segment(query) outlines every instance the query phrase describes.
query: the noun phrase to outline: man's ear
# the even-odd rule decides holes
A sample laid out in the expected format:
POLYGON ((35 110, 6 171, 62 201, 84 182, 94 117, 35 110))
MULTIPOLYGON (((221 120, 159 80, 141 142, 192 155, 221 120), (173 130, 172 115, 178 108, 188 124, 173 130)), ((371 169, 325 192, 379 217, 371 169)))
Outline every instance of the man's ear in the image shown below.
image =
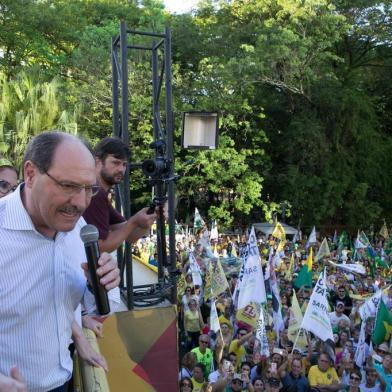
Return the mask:
POLYGON ((30 188, 31 188, 36 178, 37 172, 38 174, 38 169, 36 165, 31 161, 26 161, 24 165, 23 171, 24 173, 24 181, 26 186, 30 188))
POLYGON ((95 158, 95 165, 97 169, 100 169, 103 165, 102 160, 100 158, 96 157, 95 158))

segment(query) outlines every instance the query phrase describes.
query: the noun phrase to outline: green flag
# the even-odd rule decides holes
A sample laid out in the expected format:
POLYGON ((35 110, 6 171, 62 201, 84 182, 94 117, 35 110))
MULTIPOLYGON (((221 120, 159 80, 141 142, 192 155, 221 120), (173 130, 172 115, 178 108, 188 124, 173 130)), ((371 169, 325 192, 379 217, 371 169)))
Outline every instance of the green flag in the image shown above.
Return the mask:
POLYGON ((373 343, 378 345, 385 341, 390 339, 392 331, 392 316, 390 312, 384 303, 381 298, 377 314, 373 334, 373 338, 372 336, 373 343))
POLYGON ((385 261, 379 256, 376 256, 375 259, 376 264, 381 267, 385 269, 385 268, 389 268, 389 267, 385 261))
POLYGON ((199 212, 197 208, 195 208, 194 219, 194 230, 198 230, 206 226, 204 221, 199 212))
POLYGON ((293 284, 296 289, 298 289, 302 287, 303 286, 312 287, 312 273, 313 255, 312 248, 310 248, 310 251, 307 260, 306 264, 304 265, 298 274, 297 278, 294 280, 293 284))

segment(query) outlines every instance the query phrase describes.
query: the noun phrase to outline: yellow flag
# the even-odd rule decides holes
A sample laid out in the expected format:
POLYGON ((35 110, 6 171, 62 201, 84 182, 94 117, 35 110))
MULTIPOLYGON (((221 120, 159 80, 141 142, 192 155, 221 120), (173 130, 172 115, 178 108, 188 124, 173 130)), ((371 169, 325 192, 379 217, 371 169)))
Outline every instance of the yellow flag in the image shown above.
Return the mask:
POLYGON ((313 259, 313 253, 312 248, 311 246, 310 250, 307 260, 308 271, 312 271, 313 259))
POLYGON ((218 258, 212 270, 211 281, 211 296, 216 298, 229 287, 224 271, 220 262, 218 258))
POLYGON ((294 262, 294 253, 295 252, 291 253, 290 262, 288 269, 286 272, 285 277, 285 279, 289 279, 291 278, 293 274, 294 262))
POLYGON ((216 298, 229 287, 227 280, 219 259, 215 262, 210 259, 208 270, 205 276, 205 287, 204 298, 206 302, 208 298, 212 297, 216 298))
POLYGON ((284 240, 280 240, 276 250, 277 253, 283 250, 286 243, 287 242, 283 239, 284 240))
POLYGON ((298 333, 301 327, 303 316, 294 290, 293 289, 292 305, 290 308, 290 313, 288 331, 288 338, 293 344, 296 340, 296 346, 302 349, 306 348, 307 344, 306 336, 304 331, 302 329, 297 339, 298 333))
POLYGON ((281 240, 285 240, 286 236, 285 230, 284 229, 282 225, 277 221, 275 225, 275 227, 272 233, 272 236, 281 240))

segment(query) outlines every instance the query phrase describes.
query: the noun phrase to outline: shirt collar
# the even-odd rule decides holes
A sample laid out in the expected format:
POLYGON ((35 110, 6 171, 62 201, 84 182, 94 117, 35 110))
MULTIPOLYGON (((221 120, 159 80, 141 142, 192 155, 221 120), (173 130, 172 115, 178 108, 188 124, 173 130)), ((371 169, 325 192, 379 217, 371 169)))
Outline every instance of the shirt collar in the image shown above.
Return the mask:
POLYGON ((21 199, 21 191, 25 185, 22 182, 13 193, 9 195, 7 200, 4 219, 3 223, 3 227, 7 229, 18 230, 36 230, 30 216, 24 206, 21 199))

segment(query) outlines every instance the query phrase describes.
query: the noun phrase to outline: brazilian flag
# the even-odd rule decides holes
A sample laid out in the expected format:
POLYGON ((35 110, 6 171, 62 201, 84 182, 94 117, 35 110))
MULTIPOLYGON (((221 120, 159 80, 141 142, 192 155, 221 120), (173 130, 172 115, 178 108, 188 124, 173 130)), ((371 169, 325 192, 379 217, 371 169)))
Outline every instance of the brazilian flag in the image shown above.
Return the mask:
POLYGON ((380 302, 376 318, 372 339, 374 344, 378 345, 385 341, 389 341, 392 331, 392 317, 391 313, 381 299, 380 302))

